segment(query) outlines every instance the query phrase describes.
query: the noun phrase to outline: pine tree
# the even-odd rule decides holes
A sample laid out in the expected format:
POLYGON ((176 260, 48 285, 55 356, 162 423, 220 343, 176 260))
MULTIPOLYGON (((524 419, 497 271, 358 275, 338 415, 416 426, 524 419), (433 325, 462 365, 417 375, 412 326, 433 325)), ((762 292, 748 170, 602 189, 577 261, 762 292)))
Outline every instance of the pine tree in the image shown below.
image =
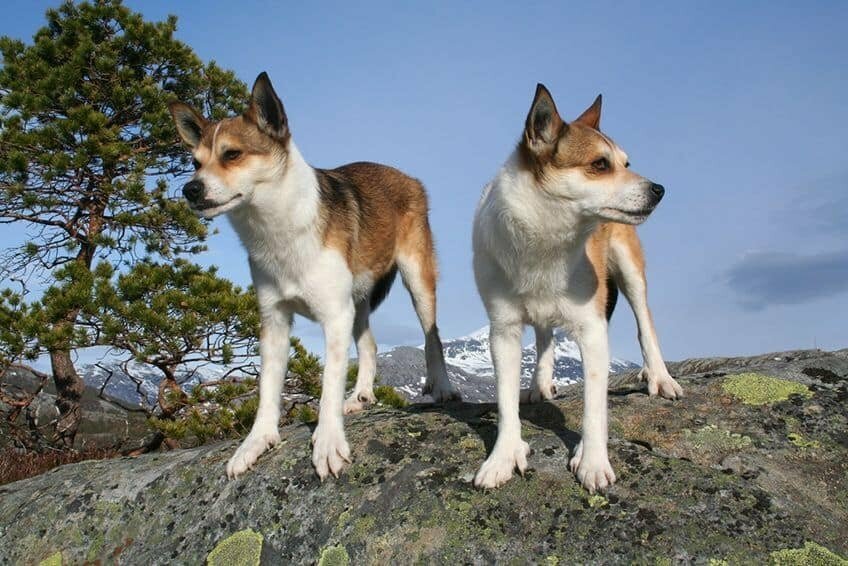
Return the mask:
POLYGON ((257 346, 259 331, 259 317, 255 293, 243 290, 217 275, 215 267, 204 269, 185 260, 179 259, 171 264, 140 262, 127 272, 114 277, 112 268, 104 262, 96 270, 94 301, 98 308, 81 315, 80 326, 89 328, 96 342, 126 352, 131 360, 157 368, 162 373, 159 389, 157 414, 169 419, 184 399, 178 372, 185 374, 205 364, 222 364, 230 367, 228 374, 256 374, 257 346))
POLYGON ((77 4, 67 2, 46 14, 47 24, 35 33, 32 44, 8 37, 0 37, 0 223, 18 223, 30 239, 7 249, 0 262, 0 279, 17 278, 57 283, 43 299, 46 329, 41 338, 50 355, 59 413, 56 434, 65 444, 72 444, 80 419, 79 401, 84 386, 70 359, 80 315, 92 306, 93 267, 100 258, 118 265, 143 257, 168 257, 188 251, 197 251, 207 227, 191 214, 182 201, 169 197, 168 182, 190 171, 190 158, 178 142, 166 104, 173 99, 188 101, 215 119, 241 110, 248 97, 245 85, 213 63, 203 64, 188 46, 174 38, 176 17, 160 22, 148 22, 116 0, 77 4))

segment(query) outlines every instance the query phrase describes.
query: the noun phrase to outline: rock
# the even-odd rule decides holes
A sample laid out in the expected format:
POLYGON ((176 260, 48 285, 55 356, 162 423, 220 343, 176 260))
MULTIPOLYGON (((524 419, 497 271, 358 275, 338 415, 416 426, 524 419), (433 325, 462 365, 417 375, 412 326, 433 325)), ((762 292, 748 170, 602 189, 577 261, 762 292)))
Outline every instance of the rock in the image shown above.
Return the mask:
MULTIPOLYGON (((82 417, 74 445, 78 449, 89 447, 129 450, 144 445, 151 432, 147 423, 147 416, 143 411, 123 406, 118 400, 107 397, 101 399, 98 390, 86 386, 81 399, 82 417)), ((55 389, 50 379, 43 389, 36 397, 30 406, 35 421, 45 434, 50 433, 50 424, 57 416, 55 389)), ((34 391, 38 380, 31 372, 23 369, 12 369, 4 376, 5 386, 29 392, 34 391)), ((0 449, 7 444, 8 436, 0 435, 0 449)), ((25 425, 25 418, 23 414, 18 417, 17 425, 25 425)))
POLYGON ((35 563, 61 555, 64 564, 88 562, 138 564, 195 563, 224 558, 231 562, 270 564, 501 563, 799 563, 844 564, 848 543, 848 349, 836 352, 802 351, 747 358, 693 360, 670 365, 687 392, 681 402, 650 398, 632 373, 618 379, 610 394, 610 457, 619 480, 607 493, 589 496, 567 470, 569 454, 576 442, 582 402, 580 386, 566 387, 555 401, 521 407, 524 437, 533 449, 526 474, 491 492, 474 489, 469 481, 496 440, 497 416, 494 404, 413 405, 402 409, 375 408, 347 419, 353 462, 338 480, 320 482, 310 466, 310 425, 284 427, 280 445, 260 459, 252 473, 232 482, 224 477, 224 465, 238 443, 228 442, 187 450, 63 466, 41 476, 0 487, 0 556, 10 563, 35 563), (790 394, 762 397, 762 377, 738 378, 741 373, 767 377, 790 394), (759 404, 746 403, 749 388, 759 404))

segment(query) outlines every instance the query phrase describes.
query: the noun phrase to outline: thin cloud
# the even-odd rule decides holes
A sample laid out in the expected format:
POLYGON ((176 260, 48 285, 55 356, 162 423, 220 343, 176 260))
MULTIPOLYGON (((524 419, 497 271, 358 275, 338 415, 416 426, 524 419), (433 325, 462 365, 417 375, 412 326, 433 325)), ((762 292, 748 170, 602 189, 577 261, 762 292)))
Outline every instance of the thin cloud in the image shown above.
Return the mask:
POLYGON ((778 221, 782 224, 788 223, 803 230, 807 233, 816 233, 843 236, 848 234, 848 223, 845 218, 845 212, 848 208, 848 173, 843 172, 839 174, 817 180, 793 190, 788 205, 776 214, 778 221))
POLYGON ((759 310, 771 305, 798 304, 843 293, 848 289, 848 250, 834 252, 805 255, 779 252, 759 252, 749 253, 729 268, 726 272, 728 285, 738 296, 743 307, 750 310, 759 310))

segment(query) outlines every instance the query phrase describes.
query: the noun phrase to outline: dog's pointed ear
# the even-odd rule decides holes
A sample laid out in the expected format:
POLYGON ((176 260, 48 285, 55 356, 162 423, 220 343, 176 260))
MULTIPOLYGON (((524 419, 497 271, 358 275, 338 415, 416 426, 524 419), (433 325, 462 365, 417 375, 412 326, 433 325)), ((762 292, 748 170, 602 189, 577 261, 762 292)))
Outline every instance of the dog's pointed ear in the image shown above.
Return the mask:
POLYGON ((201 138, 203 129, 207 123, 201 114, 185 103, 175 101, 168 104, 169 109, 175 123, 176 128, 179 135, 183 141, 189 148, 194 149, 199 145, 201 138))
POLYGON ((251 101, 247 116, 253 120, 261 131, 274 138, 283 141, 288 135, 288 128, 287 119, 283 105, 276 93, 266 72, 261 72, 253 85, 251 101))
POLYGON ((580 123, 595 129, 599 131, 602 103, 602 95, 599 94, 590 107, 585 110, 574 122, 580 123))
POLYGON ((564 124, 557 110, 556 106, 550 93, 544 85, 540 83, 537 86, 533 103, 527 117, 525 125, 525 138, 529 145, 536 148, 551 144, 557 139, 564 124))

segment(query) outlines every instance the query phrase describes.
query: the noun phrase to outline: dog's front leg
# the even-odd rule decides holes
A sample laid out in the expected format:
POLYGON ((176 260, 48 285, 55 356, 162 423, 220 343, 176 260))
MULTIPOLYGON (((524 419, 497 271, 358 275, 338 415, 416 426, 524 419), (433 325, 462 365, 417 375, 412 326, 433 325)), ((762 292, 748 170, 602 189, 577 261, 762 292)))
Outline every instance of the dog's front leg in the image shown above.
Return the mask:
POLYGON ((326 344, 325 366, 322 382, 322 391, 318 424, 313 435, 313 463, 319 476, 323 480, 331 474, 337 477, 346 462, 351 462, 350 449, 345 437, 343 426, 343 408, 348 357, 354 316, 354 306, 351 299, 347 304, 328 313, 322 320, 326 344))
POLYGON ((259 388, 259 406, 251 431, 229 461, 226 468, 227 476, 232 479, 244 473, 253 466, 259 456, 269 448, 279 442, 280 397, 282 392, 290 347, 289 341, 292 316, 274 297, 264 297, 260 287, 258 291, 259 296, 261 320, 260 349, 261 366, 259 388))
POLYGON ((609 462, 608 454, 607 386, 609 366, 609 348, 606 322, 601 318, 592 318, 579 326, 575 336, 581 351, 584 373, 584 410, 581 439, 570 462, 571 471, 576 474, 582 485, 591 493, 605 488, 615 482, 615 475, 609 462))
POLYGON ((493 322, 490 331, 490 346, 497 382, 497 395, 499 414, 497 439, 491 454, 481 467, 474 480, 474 485, 485 488, 494 488, 503 484, 511 478, 515 467, 523 474, 527 466, 527 456, 530 452, 529 445, 521 439, 521 425, 519 415, 519 401, 522 323, 517 321, 508 323, 493 322))

